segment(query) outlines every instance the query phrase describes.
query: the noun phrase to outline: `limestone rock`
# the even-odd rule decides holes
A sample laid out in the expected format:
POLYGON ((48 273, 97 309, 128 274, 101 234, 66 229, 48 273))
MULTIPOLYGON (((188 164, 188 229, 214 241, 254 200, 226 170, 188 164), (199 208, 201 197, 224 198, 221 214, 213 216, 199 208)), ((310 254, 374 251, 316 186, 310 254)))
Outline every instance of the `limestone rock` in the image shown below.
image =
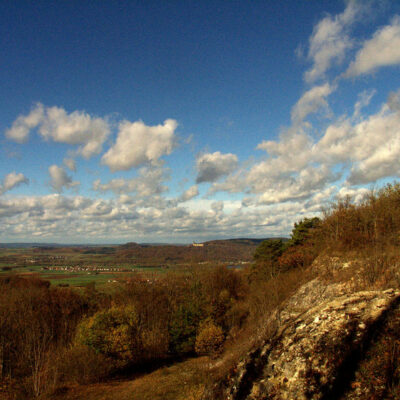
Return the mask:
POLYGON ((237 365, 236 372, 228 378, 222 391, 217 395, 208 395, 208 399, 241 400, 286 399, 326 399, 339 398, 342 389, 340 384, 346 379, 346 374, 354 372, 354 365, 364 345, 370 338, 372 333, 382 322, 386 313, 400 302, 400 292, 392 290, 380 291, 366 291, 351 293, 341 284, 327 285, 317 278, 300 288, 281 311, 281 327, 273 338, 248 354, 246 358, 237 365))

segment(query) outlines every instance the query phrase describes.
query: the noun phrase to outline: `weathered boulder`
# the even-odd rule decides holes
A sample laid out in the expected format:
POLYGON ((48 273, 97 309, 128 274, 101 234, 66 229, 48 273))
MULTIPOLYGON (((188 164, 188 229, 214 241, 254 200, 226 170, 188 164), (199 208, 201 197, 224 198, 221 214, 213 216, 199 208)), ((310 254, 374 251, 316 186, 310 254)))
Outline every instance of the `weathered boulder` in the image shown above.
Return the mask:
POLYGON ((348 285, 341 283, 327 283, 318 278, 301 287, 280 312, 280 327, 275 335, 247 355, 214 394, 208 393, 208 399, 241 400, 282 399, 335 399, 341 397, 355 372, 357 362, 362 354, 364 347, 368 345, 372 335, 384 322, 386 314, 400 302, 400 292, 391 289, 383 291, 363 291, 352 293, 348 285))
POLYGON ((340 385, 345 378, 342 374, 350 374, 355 370, 351 366, 357 359, 364 343, 368 340, 371 333, 379 324, 384 315, 399 299, 400 293, 392 291, 381 292, 371 291, 346 295, 314 307, 290 324, 271 350, 266 364, 259 378, 252 386, 248 399, 276 398, 281 399, 320 399, 325 397, 330 393, 339 393, 341 389, 333 385, 340 385))

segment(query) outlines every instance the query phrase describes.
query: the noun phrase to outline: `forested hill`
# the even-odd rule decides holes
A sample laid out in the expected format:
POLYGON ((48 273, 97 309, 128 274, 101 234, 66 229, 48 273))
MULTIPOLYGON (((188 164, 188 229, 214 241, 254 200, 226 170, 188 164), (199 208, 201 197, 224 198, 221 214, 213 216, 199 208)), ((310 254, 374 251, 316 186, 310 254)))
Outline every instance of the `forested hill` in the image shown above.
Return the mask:
POLYGON ((132 242, 116 247, 115 252, 115 256, 123 259, 135 259, 146 264, 170 264, 208 262, 251 262, 253 259, 254 252, 258 245, 266 239, 237 238, 237 239, 215 240, 187 245, 181 245, 161 244, 157 245, 145 244, 140 244, 132 242))
POLYGON ((104 265, 131 266, 135 265, 142 266, 171 266, 185 264, 208 264, 212 265, 225 264, 239 264, 252 262, 256 248, 266 239, 240 238, 236 239, 214 240, 201 243, 183 244, 149 244, 130 242, 120 245, 76 245, 24 243, 18 248, 18 244, 4 244, 5 250, 0 256, 0 262, 13 265, 24 265, 28 262, 38 263, 42 266, 55 265, 104 265), (13 249, 17 250, 10 253, 6 249, 13 249))
POLYGON ((213 240, 205 242, 203 243, 206 245, 222 245, 222 246, 226 245, 228 246, 233 244, 234 245, 245 245, 252 246, 256 245, 257 246, 265 240, 280 239, 287 242, 288 238, 279 237, 277 238, 264 238, 260 239, 246 238, 239 238, 220 240, 213 240))

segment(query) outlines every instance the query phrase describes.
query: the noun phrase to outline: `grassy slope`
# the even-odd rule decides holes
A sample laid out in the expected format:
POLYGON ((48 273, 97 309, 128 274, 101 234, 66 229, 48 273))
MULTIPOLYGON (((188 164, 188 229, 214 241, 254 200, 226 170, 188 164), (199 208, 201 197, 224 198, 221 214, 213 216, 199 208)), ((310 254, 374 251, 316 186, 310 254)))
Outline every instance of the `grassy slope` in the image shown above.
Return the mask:
POLYGON ((204 383, 207 381, 207 374, 210 360, 206 357, 200 357, 181 362, 168 367, 161 368, 153 372, 131 380, 116 380, 103 383, 84 385, 79 385, 68 388, 65 393, 57 395, 50 396, 51 399, 60 400, 113 400, 117 399, 122 400, 198 400, 202 392, 204 383))

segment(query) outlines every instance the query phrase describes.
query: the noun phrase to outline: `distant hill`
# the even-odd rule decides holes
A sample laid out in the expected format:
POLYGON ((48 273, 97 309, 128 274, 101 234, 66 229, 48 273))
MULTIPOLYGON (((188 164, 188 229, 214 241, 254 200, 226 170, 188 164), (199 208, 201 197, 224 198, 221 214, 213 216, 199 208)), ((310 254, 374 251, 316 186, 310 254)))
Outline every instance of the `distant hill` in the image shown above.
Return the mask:
POLYGON ((0 243, 0 248, 38 248, 43 249, 66 248, 73 248, 96 247, 111 247, 117 245, 93 244, 89 244, 85 243, 81 244, 56 243, 48 243, 26 242, 13 242, 11 243, 0 243))
MULTIPOLYGON (((0 244, 0 248, 25 248, 35 254, 36 259, 40 254, 40 261, 43 265, 47 263, 54 263, 54 258, 57 254, 62 255, 63 262, 69 262, 71 256, 75 263, 77 257, 81 257, 86 262, 103 263, 107 256, 107 262, 119 265, 168 266, 183 264, 211 263, 224 263, 234 265, 242 263, 252 262, 255 250, 262 241, 276 239, 278 238, 233 238, 222 240, 214 240, 193 244, 178 244, 144 243, 129 242, 121 245, 92 245, 88 244, 72 245, 53 243, 6 243, 0 244), (48 256, 49 252, 53 256, 48 256)), ((289 240, 284 238, 280 239, 289 240)))
POLYGON ((66 245, 62 245, 55 243, 34 243, 36 242, 30 243, 28 242, 24 243, 20 243, 14 242, 16 243, 0 243, 0 248, 23 248, 42 247, 48 247, 46 248, 53 247, 62 247, 66 245))
MULTIPOLYGON (((220 262, 233 263, 253 261, 254 252, 257 247, 262 241, 276 239, 278 238, 233 238, 232 239, 216 240, 206 241, 202 243, 190 244, 185 245, 179 244, 149 244, 130 242, 117 247, 114 256, 121 261, 134 260, 143 265, 164 265, 189 263, 220 262)), ((279 238, 286 241, 288 238, 279 238)))
POLYGON ((284 241, 290 240, 288 238, 280 237, 276 238, 276 237, 272 238, 236 238, 230 239, 216 240, 208 241, 204 242, 204 245, 228 245, 233 243, 236 244, 249 245, 251 246, 258 245, 262 242, 266 240, 273 240, 280 239, 284 241))
MULTIPOLYGON (((129 249, 130 248, 160 246, 187 246, 191 244, 179 243, 145 243, 129 242, 120 245, 116 244, 91 244, 87 243, 79 244, 57 243, 48 243, 26 242, 13 242, 9 243, 0 243, 0 248, 34 248, 34 247, 46 249, 54 248, 83 247, 87 248, 108 247, 117 247, 129 249)), ((257 245, 266 240, 281 239, 286 242, 289 239, 283 237, 277 238, 238 238, 213 240, 202 242, 206 245, 226 245, 232 243, 252 246, 257 245)))

